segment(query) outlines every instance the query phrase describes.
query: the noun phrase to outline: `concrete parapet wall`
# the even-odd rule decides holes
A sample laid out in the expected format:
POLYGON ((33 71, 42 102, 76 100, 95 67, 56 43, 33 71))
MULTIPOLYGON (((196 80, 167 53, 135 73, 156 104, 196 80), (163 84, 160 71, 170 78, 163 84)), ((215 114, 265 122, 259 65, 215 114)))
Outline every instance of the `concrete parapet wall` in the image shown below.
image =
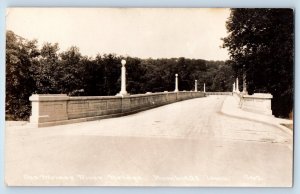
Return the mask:
POLYGON ((243 95, 242 97, 241 108, 244 110, 260 113, 268 115, 272 115, 271 103, 272 95, 270 94, 255 93, 252 95, 243 95))
POLYGON ((247 95, 240 93, 234 93, 234 95, 239 101, 239 105, 241 109, 248 111, 259 113, 267 115, 272 115, 271 102, 272 98, 273 98, 271 94, 265 93, 255 93, 252 95, 247 95))
POLYGON ((231 92, 206 92, 206 95, 233 95, 233 93, 231 92))
POLYGON ((119 96, 108 96, 72 97, 62 94, 58 95, 48 94, 44 95, 38 94, 34 94, 29 98, 32 104, 32 114, 30 118, 30 124, 39 127, 43 127, 87 121, 88 121, 111 117, 120 116, 132 113, 175 102, 188 99, 202 97, 206 95, 202 92, 165 92, 161 93, 156 93, 132 95, 123 97, 119 96))

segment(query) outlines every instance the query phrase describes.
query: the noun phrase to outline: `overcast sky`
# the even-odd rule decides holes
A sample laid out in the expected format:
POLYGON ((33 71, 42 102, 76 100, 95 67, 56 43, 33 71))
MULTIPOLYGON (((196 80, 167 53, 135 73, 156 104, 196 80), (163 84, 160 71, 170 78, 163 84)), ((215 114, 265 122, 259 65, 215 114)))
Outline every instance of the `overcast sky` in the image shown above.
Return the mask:
POLYGON ((230 9, 206 9, 202 8, 184 9, 137 9, 121 8, 117 9, 85 8, 51 8, 47 9, 43 8, 14 8, 7 11, 6 25, 8 30, 12 30, 17 34, 27 39, 37 39, 40 45, 46 42, 59 43, 61 51, 64 51, 73 45, 79 47, 81 54, 93 57, 98 53, 102 54, 107 53, 114 53, 120 55, 128 55, 134 57, 146 58, 150 57, 155 58, 162 58, 181 57, 211 60, 225 60, 229 58, 227 50, 220 48, 222 44, 221 38, 227 36, 225 23, 230 13, 230 9))

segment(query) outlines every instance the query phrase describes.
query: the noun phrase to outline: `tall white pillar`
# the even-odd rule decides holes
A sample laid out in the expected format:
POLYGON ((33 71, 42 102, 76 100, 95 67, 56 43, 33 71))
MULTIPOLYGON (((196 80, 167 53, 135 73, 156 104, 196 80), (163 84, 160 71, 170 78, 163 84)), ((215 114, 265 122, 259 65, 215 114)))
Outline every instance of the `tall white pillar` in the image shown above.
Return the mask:
POLYGON ((174 92, 178 92, 178 74, 175 74, 175 88, 174 92))
POLYGON ((197 92, 197 80, 195 80, 195 92, 197 92))
POLYGON ((248 94, 247 87, 246 79, 246 75, 244 73, 243 78, 243 92, 244 94, 248 94))
POLYGON ((232 92, 235 92, 236 88, 235 90, 235 83, 233 83, 233 88, 232 92))
POLYGON ((240 93, 239 88, 239 81, 237 76, 236 81, 236 92, 239 93, 240 93))
POLYGON ((116 95, 125 96, 123 95, 128 95, 127 91, 126 90, 126 70, 125 63, 126 65, 126 60, 122 59, 121 62, 122 65, 121 70, 121 91, 116 95))
POLYGON ((203 90, 205 94, 206 91, 205 86, 205 82, 204 85, 203 90))

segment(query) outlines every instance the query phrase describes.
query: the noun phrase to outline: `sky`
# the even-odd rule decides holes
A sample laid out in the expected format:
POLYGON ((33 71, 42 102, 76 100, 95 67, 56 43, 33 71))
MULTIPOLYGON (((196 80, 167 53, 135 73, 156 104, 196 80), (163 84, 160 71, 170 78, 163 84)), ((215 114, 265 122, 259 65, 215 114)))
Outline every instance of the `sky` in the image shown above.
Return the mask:
POLYGON ((37 39, 40 47, 46 42, 55 43, 59 43, 60 51, 64 51, 73 46, 77 46, 82 54, 90 57, 94 57, 98 54, 113 53, 119 55, 143 58, 164 58, 181 57, 210 60, 224 60, 229 59, 228 50, 221 48, 222 42, 221 38, 226 37, 227 35, 225 23, 230 13, 230 9, 216 8, 108 8, 9 8, 6 14, 6 29, 14 31, 18 35, 30 40, 37 39))

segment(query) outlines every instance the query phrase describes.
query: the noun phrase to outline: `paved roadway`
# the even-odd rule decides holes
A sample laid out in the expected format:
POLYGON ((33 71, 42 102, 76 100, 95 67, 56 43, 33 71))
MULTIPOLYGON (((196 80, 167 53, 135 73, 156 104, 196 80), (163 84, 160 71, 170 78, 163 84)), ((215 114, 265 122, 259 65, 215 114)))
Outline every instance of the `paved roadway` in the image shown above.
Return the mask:
POLYGON ((290 186, 292 181, 292 136, 273 126, 253 121, 240 119, 224 115, 220 111, 226 96, 210 96, 206 98, 193 99, 167 105, 128 116, 75 124, 35 129, 31 129, 26 126, 11 126, 6 128, 6 184, 11 185, 135 185, 212 186, 290 186))

